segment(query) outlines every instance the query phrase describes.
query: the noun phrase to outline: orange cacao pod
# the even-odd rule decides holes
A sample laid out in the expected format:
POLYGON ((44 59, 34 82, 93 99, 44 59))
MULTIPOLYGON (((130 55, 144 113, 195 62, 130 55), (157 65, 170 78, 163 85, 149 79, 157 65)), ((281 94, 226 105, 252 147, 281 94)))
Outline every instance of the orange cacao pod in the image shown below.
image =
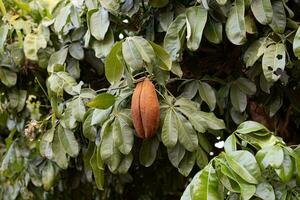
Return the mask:
POLYGON ((141 138, 150 138, 154 136, 159 126, 160 116, 160 108, 159 103, 155 89, 155 88, 151 81, 148 78, 143 81, 137 84, 132 97, 131 106, 131 113, 133 124, 137 134, 141 138))

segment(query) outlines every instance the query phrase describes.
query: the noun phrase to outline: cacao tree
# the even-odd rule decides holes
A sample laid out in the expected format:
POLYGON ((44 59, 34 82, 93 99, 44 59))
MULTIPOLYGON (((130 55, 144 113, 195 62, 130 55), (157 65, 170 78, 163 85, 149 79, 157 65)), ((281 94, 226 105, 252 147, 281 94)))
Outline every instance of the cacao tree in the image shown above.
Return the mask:
POLYGON ((300 199, 299 189, 300 138, 298 134, 300 122, 300 61, 300 1, 294 0, 87 0, 0 0, 0 128, 0 199, 180 199, 184 200, 261 199, 300 199))

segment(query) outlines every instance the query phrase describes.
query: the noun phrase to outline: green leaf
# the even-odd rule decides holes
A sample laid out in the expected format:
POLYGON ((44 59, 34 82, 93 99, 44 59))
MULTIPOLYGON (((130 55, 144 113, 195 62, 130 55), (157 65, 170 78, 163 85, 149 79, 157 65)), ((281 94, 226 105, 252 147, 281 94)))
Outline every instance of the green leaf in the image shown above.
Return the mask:
POLYGON ((236 82, 237 85, 240 90, 248 95, 254 95, 256 92, 256 85, 252 82, 245 78, 241 77, 237 79, 236 82))
POLYGON ((253 0, 251 3, 251 9, 253 14, 257 20, 258 21, 262 24, 265 25, 271 23, 273 15, 273 11, 271 1, 269 0, 253 0))
POLYGON ((76 157, 78 155, 79 151, 80 150, 79 145, 75 137, 73 132, 70 130, 64 128, 60 125, 59 124, 58 131, 58 136, 61 144, 66 153, 72 157, 76 157))
POLYGON ((82 126, 83 130, 83 135, 91 141, 95 141, 97 132, 97 128, 94 126, 92 124, 93 111, 91 110, 87 112, 86 115, 85 119, 82 126))
POLYGON ((141 37, 137 36, 133 36, 132 39, 132 40, 134 43, 142 58, 146 63, 151 64, 155 59, 155 54, 153 49, 149 42, 145 39, 141 37))
POLYGON ((53 152, 52 160, 56 162, 59 167, 63 169, 67 169, 68 167, 68 162, 69 160, 66 154, 66 152, 59 139, 58 132, 55 132, 54 138, 53 139, 52 148, 51 148, 53 152))
POLYGON ((71 8, 70 4, 66 6, 62 8, 61 8, 58 14, 55 18, 54 26, 54 30, 57 32, 60 32, 63 28, 64 27, 71 12, 71 8))
POLYGON ((230 99, 233 106, 235 110, 239 111, 240 112, 244 112, 246 108, 247 104, 247 97, 245 93, 241 91, 236 83, 234 83, 231 85, 230 94, 230 99))
POLYGON ((264 75, 267 81, 273 81, 273 82, 277 81, 280 77, 281 76, 274 73, 279 69, 283 71, 285 67, 286 63, 286 57, 285 48, 284 44, 278 43, 277 44, 273 44, 267 47, 267 48, 265 51, 262 61, 262 67, 264 75))
POLYGON ((97 162, 97 152, 96 148, 95 148, 92 156, 90 160, 90 164, 92 168, 93 172, 93 173, 97 187, 99 190, 103 190, 104 188, 104 170, 99 168, 97 162))
POLYGON ((187 47, 192 51, 196 51, 199 47, 202 38, 202 34, 207 20, 207 10, 198 6, 193 6, 195 7, 191 7, 186 10, 186 15, 187 35, 187 47))
POLYGON ((173 166, 177 168, 179 164, 183 158, 185 154, 185 152, 186 152, 184 147, 178 142, 177 143, 173 148, 169 148, 167 149, 168 153, 168 157, 173 166))
POLYGON ((195 163, 195 154, 194 152, 190 152, 186 151, 183 158, 179 164, 178 166, 178 170, 182 175, 187 176, 188 176, 193 168, 193 167, 195 163))
POLYGON ((264 37, 255 40, 248 48, 244 54, 243 59, 246 65, 246 67, 250 67, 254 65, 257 60, 262 56, 266 48, 268 39, 264 37))
POLYGON ((275 200, 275 195, 274 190, 271 184, 267 182, 262 182, 258 184, 256 189, 255 196, 256 196, 262 199, 267 200, 275 200))
POLYGON ((63 65, 65 62, 68 52, 68 48, 64 47, 62 48, 58 51, 52 54, 48 62, 48 64, 47 71, 50 72, 54 72, 54 69, 55 65, 63 65))
POLYGON ((268 129, 263 125, 257 122, 253 121, 248 121, 244 122, 238 126, 236 132, 242 134, 246 134, 254 132, 260 132, 258 131, 268 132, 268 129))
POLYGON ((71 44, 70 44, 69 48, 69 52, 72 57, 78 60, 82 60, 84 57, 84 51, 80 43, 81 42, 76 42, 71 44))
POLYGON ((49 161, 48 160, 42 170, 42 178, 43 188, 47 191, 49 191, 52 186, 53 186, 55 178, 55 173, 54 168, 52 162, 49 161))
POLYGON ((208 159, 207 155, 204 150, 200 147, 198 147, 198 149, 196 151, 196 160, 197 164, 200 168, 200 169, 205 167, 208 163, 208 159))
POLYGON ((114 44, 114 37, 112 29, 109 29, 106 34, 104 39, 100 41, 98 40, 93 40, 91 47, 93 48, 95 52, 95 56, 102 59, 106 58, 109 53, 111 50, 114 44))
POLYGON ((293 51, 295 55, 299 60, 300 58, 300 27, 298 28, 293 41, 293 51))
POLYGON ((161 8, 165 6, 169 3, 169 0, 150 0, 149 3, 149 5, 155 8, 161 8))
POLYGON ((172 60, 170 56, 166 51, 164 48, 159 45, 158 45, 153 42, 149 41, 149 42, 153 49, 156 55, 157 61, 158 59, 159 67, 163 70, 170 71, 172 67, 172 60))
POLYGON ((131 151, 133 146, 134 140, 134 131, 132 128, 131 119, 124 113, 120 114, 119 115, 117 118, 120 127, 121 135, 121 144, 119 147, 120 152, 125 155, 128 155, 131 151))
POLYGON ((220 44, 222 41, 223 30, 222 27, 222 23, 214 21, 212 18, 208 18, 204 30, 204 35, 208 41, 209 41, 215 44, 220 44))
POLYGON ((219 200, 224 199, 223 194, 224 193, 222 185, 220 183, 216 172, 211 163, 202 170, 200 172, 196 179, 196 180, 193 185, 191 193, 192 193, 192 200, 219 200))
POLYGON ((284 153, 283 150, 280 146, 276 145, 272 146, 268 146, 258 151, 256 155, 256 159, 260 165, 262 169, 266 169, 269 165, 270 166, 274 168, 279 168, 283 162, 284 157, 284 153))
POLYGON ((229 165, 235 173, 239 174, 239 176, 249 183, 256 184, 257 184, 261 176, 261 172, 259 166, 256 161, 254 156, 249 152, 244 150, 237 150, 239 151, 234 151, 229 154, 226 154, 226 159, 229 165))
POLYGON ((111 108, 109 108, 104 110, 102 109, 96 109, 93 111, 92 122, 91 120, 91 125, 95 125, 99 124, 101 125, 106 121, 109 116, 111 112, 111 108))
POLYGON ((196 149, 198 145, 198 140, 197 135, 190 122, 183 116, 179 113, 176 113, 177 122, 178 130, 178 137, 179 141, 187 150, 192 152, 192 151, 196 150, 196 149))
POLYGON ((128 171, 133 161, 133 156, 130 152, 130 154, 126 155, 122 160, 118 168, 118 173, 122 174, 126 174, 128 171))
POLYGON ((295 162, 291 157, 286 149, 283 149, 284 153, 284 156, 282 164, 279 169, 275 169, 275 170, 277 174, 283 182, 289 182, 292 178, 294 174, 294 170, 295 162))
POLYGON ((79 97, 75 99, 69 103, 71 105, 69 105, 72 110, 72 114, 73 116, 76 120, 77 121, 82 122, 85 114, 86 112, 86 111, 83 100, 79 97))
POLYGON ((2 83, 8 87, 11 87, 15 85, 17 81, 17 75, 16 73, 4 68, 0 68, 0 79, 2 83))
POLYGON ((98 40, 103 40, 105 37, 105 35, 108 30, 110 24, 108 11, 106 10, 102 7, 100 7, 100 9, 92 14, 89 21, 90 22, 89 25, 90 31, 92 35, 93 36, 98 40))
POLYGON ((213 112, 207 113, 208 112, 199 111, 195 113, 190 113, 195 115, 196 116, 194 117, 199 119, 199 121, 204 122, 207 126, 209 128, 213 130, 220 130, 225 128, 225 124, 223 120, 222 119, 218 119, 213 112))
POLYGON ((137 70, 143 67, 143 60, 141 55, 131 37, 128 37, 122 45, 122 52, 124 60, 128 66, 132 68, 133 70, 137 70))
POLYGON ((237 150, 237 140, 234 134, 230 135, 225 141, 224 145, 224 149, 226 153, 230 153, 237 150))
POLYGON ((245 7, 244 0, 235 0, 232 7, 231 8, 229 13, 228 18, 226 22, 225 31, 228 38, 233 44, 237 45, 241 45, 245 43, 246 41, 246 34, 245 17, 244 19, 245 11, 245 7))
POLYGON ((58 95, 63 95, 63 90, 72 95, 73 95, 77 94, 73 91, 73 86, 77 85, 75 79, 65 72, 56 72, 58 73, 53 73, 48 79, 47 81, 49 85, 49 88, 50 90, 58 95))
POLYGON ((100 143, 101 151, 101 158, 105 161, 112 157, 116 154, 118 154, 118 152, 116 152, 118 147, 118 141, 119 133, 115 131, 115 128, 113 131, 113 124, 111 121, 111 119, 108 119, 103 125, 101 131, 101 145, 100 143))
POLYGON ((166 147, 171 148, 175 146, 177 142, 178 138, 178 129, 176 117, 176 112, 175 114, 172 108, 171 108, 166 111, 165 119, 164 117, 164 122, 162 128, 161 138, 163 143, 166 147))
POLYGON ((107 93, 102 93, 98 95, 94 98, 94 99, 86 104, 87 106, 99 109, 107 109, 112 106, 115 102, 116 101, 116 97, 114 95, 107 93))
POLYGON ((26 35, 26 36, 24 40, 23 47, 24 45, 24 52, 26 57, 31 60, 37 61, 38 59, 38 58, 37 54, 39 49, 42 49, 47 47, 47 42, 44 36, 40 34, 34 34, 33 33, 26 35))
POLYGON ((284 6, 281 0, 276 0, 272 1, 272 6, 274 11, 273 14, 272 22, 269 24, 273 31, 277 33, 284 33, 286 25, 286 16, 284 6))
POLYGON ((3 53, 4 49, 4 45, 5 45, 9 29, 9 26, 5 24, 3 25, 1 25, 0 30, 0 53, 3 53))
POLYGON ((182 38, 184 38, 186 26, 186 15, 184 14, 179 14, 175 19, 169 26, 164 39, 164 49, 168 52, 171 57, 172 61, 177 61, 181 60, 181 56, 182 48, 183 45, 182 38))
POLYGON ((121 52, 121 49, 123 41, 118 41, 120 42, 116 42, 114 46, 112 48, 105 61, 105 74, 108 81, 112 84, 120 80, 123 74, 124 70, 124 65, 118 56, 121 52))
POLYGON ((148 167, 152 165, 155 160, 157 153, 157 151, 159 146, 159 142, 156 136, 153 138, 147 140, 143 140, 141 148, 139 154, 139 158, 140 162, 143 166, 148 167))
POLYGON ((205 102, 206 102, 212 112, 215 108, 216 102, 216 96, 213 88, 208 84, 204 82, 201 82, 200 80, 199 85, 199 92, 201 99, 205 102))

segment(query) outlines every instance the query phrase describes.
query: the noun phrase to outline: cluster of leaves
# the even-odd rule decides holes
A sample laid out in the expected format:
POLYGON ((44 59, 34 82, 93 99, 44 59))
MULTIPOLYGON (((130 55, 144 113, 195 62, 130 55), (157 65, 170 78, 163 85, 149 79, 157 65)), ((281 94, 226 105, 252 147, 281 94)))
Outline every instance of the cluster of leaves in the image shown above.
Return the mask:
POLYGON ((252 199, 266 199, 270 200, 281 199, 299 199, 300 195, 298 186, 300 173, 299 172, 300 163, 299 144, 294 148, 290 148, 283 142, 281 138, 275 136, 265 126, 253 121, 246 121, 239 125, 236 131, 226 139, 224 147, 226 151, 213 158, 207 166, 195 175, 193 179, 186 189, 181 199, 183 200, 194 199, 241 199, 245 200, 252 199))
MULTIPOLYGON (((162 0, 22 0, 0 0, 1 21, 0 26, 0 124, 1 128, 0 147, 1 178, 0 199, 31 199, 35 196, 42 198, 72 198, 76 190, 88 198, 118 199, 130 189, 130 183, 140 182, 132 177, 143 179, 143 166, 156 168, 161 162, 168 166, 169 171, 176 169, 182 175, 179 182, 196 168, 204 168, 203 175, 213 172, 214 182, 211 187, 226 188, 234 200, 240 193, 243 199, 250 199, 256 191, 257 198, 266 197, 256 189, 274 188, 273 191, 286 191, 287 197, 296 194, 292 184, 286 184, 290 189, 276 189, 272 181, 278 183, 291 181, 297 161, 297 149, 292 150, 260 125, 246 124, 260 129, 243 133, 238 132, 245 124, 241 124, 237 131, 226 140, 226 152, 210 161, 210 155, 219 151, 212 146, 217 141, 225 138, 239 124, 250 118, 278 131, 284 137, 292 137, 284 131, 289 125, 298 129, 300 105, 297 99, 299 87, 300 29, 298 23, 300 16, 296 11, 299 6, 298 1, 264 0, 245 1, 241 0, 178 0, 174 1, 162 0), (156 86, 161 108, 160 129, 154 138, 142 141, 136 137, 130 115, 130 103, 135 84, 146 76, 150 78, 156 86), (264 155, 262 151, 283 157, 274 164, 263 163, 264 155), (249 169, 234 159, 249 159, 256 163, 255 168, 249 169), (269 175, 261 185, 260 176, 265 169, 269 175), (235 174, 240 169, 244 170, 246 175, 240 177, 235 174), (243 150, 236 151, 236 143, 240 144, 243 150), (260 157, 255 159, 251 153, 256 151, 260 157), (254 148, 245 148, 245 141, 254 148), (285 162, 293 163, 286 167, 285 162), (236 162, 236 168, 231 165, 236 162)), ((131 198, 146 198, 163 199, 165 194, 154 191, 154 187, 145 187, 149 192, 131 198)), ((184 184, 171 191, 173 199, 179 197, 184 184)), ((168 173, 162 173, 154 183, 168 179, 168 173)), ((190 187, 203 187, 193 181, 190 187)), ((219 193, 211 195, 216 199, 222 199, 219 193)), ((211 199, 210 195, 201 195, 201 199, 211 199)))

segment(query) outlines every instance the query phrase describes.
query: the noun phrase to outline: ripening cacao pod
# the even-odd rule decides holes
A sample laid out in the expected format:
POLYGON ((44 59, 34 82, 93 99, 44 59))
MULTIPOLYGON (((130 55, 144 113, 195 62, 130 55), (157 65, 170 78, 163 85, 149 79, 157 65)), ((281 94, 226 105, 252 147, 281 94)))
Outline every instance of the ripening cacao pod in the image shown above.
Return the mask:
POLYGON ((137 84, 132 97, 131 106, 131 113, 133 124, 137 134, 141 138, 150 138, 154 136, 159 126, 160 116, 160 108, 158 98, 156 93, 155 88, 151 81, 147 77, 145 80, 137 84))

